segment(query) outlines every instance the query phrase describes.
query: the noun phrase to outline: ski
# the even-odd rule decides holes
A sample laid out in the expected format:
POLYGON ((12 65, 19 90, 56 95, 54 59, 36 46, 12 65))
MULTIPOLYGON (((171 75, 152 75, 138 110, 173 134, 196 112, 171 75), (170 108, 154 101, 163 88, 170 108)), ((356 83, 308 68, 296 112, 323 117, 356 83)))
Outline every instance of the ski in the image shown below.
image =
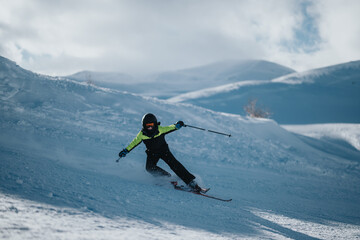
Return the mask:
MULTIPOLYGON (((177 181, 170 181, 170 182, 174 187, 174 189, 176 185, 177 188, 180 188, 185 191, 192 192, 197 192, 193 190, 189 187, 188 187, 181 185, 179 186, 177 181)), ((203 194, 209 191, 211 189, 209 188, 201 188, 200 186, 201 191, 200 189, 200 193, 204 193, 203 194)))
POLYGON ((210 189, 206 189, 203 191, 205 191, 204 193, 200 192, 196 192, 189 189, 187 189, 183 186, 180 186, 176 183, 178 182, 171 182, 172 186, 173 184, 174 189, 182 191, 188 192, 205 197, 221 201, 225 202, 229 202, 233 200, 231 199, 226 199, 220 198, 206 194, 205 193, 210 189))

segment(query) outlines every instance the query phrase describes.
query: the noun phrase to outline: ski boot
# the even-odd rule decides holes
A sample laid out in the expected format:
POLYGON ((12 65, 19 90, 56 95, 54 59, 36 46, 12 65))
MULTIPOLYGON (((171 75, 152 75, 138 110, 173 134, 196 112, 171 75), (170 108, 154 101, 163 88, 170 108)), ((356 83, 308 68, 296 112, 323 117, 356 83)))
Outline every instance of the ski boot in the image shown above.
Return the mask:
POLYGON ((198 193, 202 192, 206 192, 206 190, 201 188, 197 183, 195 180, 192 180, 188 185, 193 192, 198 192, 198 193))

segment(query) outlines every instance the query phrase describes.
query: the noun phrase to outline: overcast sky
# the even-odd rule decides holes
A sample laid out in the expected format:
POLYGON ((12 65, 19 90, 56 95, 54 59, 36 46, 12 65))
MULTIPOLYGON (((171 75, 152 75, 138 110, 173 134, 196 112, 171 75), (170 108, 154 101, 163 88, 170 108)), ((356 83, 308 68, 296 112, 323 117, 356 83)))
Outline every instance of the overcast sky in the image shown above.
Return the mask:
POLYGON ((299 71, 360 59, 360 0, 320 0, 316 1, 274 0, 133 0, 126 1, 118 0, 61 0, 57 1, 39 0, 0 0, 0 55, 9 58, 25 68, 36 72, 52 75, 67 75, 83 70, 123 72, 132 74, 181 69, 229 59, 261 59, 276 62, 299 71))

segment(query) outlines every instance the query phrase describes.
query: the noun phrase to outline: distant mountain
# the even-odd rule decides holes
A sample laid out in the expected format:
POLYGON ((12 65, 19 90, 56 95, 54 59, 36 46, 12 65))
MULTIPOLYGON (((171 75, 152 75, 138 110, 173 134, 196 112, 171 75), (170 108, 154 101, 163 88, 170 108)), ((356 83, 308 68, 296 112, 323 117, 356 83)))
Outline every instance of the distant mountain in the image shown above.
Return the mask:
POLYGON ((244 80, 268 80, 295 72, 294 70, 271 62, 260 60, 230 60, 192 68, 175 71, 164 72, 141 77, 133 77, 129 75, 121 73, 113 73, 84 71, 66 77, 77 81, 92 82, 98 86, 106 87, 155 97, 166 98, 187 92, 203 89, 205 87, 212 87, 244 80))
POLYGON ((166 73, 162 73, 156 76, 155 79, 160 82, 177 81, 199 82, 203 83, 205 82, 209 85, 217 85, 244 80, 263 80, 270 79, 296 72, 294 70, 275 63, 261 60, 229 60, 227 61, 219 62, 203 66, 166 73))
POLYGON ((157 74, 150 77, 150 82, 156 83, 159 90, 157 96, 164 97, 165 95, 174 96, 180 93, 186 93, 186 92, 199 90, 205 87, 213 87, 235 82, 247 80, 267 80, 286 75, 295 72, 293 69, 271 62, 260 60, 228 60, 198 67, 175 71, 157 74))
POLYGON ((333 123, 337 122, 350 123, 360 123, 360 61, 355 61, 324 68, 317 69, 301 73, 294 73, 271 80, 238 82, 213 88, 209 88, 176 96, 170 99, 171 102, 186 102, 202 106, 217 111, 240 114, 245 114, 243 106, 247 104, 250 99, 258 99, 258 103, 269 109, 273 113, 272 118, 282 124, 325 123, 333 123))

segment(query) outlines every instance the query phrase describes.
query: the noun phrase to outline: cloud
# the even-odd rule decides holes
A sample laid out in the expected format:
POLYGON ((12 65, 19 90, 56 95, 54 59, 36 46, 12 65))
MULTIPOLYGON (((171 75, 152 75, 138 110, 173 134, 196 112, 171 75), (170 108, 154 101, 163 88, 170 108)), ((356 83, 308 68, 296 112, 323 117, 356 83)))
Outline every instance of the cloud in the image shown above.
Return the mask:
POLYGON ((321 36, 324 41, 324 49, 330 49, 341 58, 359 58, 360 48, 360 1, 352 1, 346 0, 341 2, 332 0, 328 1, 322 1, 317 3, 316 7, 317 11, 322 13, 319 17, 319 31, 321 36))
POLYGON ((108 0, 104 1, 36 1, 16 0, 12 1, 0 0, 0 54, 17 62, 27 69, 48 74, 63 75, 86 69, 100 71, 117 71, 135 73, 180 69, 227 59, 263 59, 273 61, 301 70, 360 58, 359 41, 359 0, 320 1, 271 0, 255 1, 248 0, 202 1, 167 1, 163 0, 147 1, 143 0, 127 1, 108 0))
POLYGON ((309 32, 305 32, 311 40, 309 45, 297 52, 278 50, 273 53, 278 53, 277 57, 271 59, 286 65, 286 58, 289 65, 293 66, 299 70, 304 70, 312 68, 321 67, 360 59, 360 14, 360 2, 349 0, 342 1, 334 0, 320 0, 318 1, 308 2, 306 10, 311 17, 313 30, 309 32))

